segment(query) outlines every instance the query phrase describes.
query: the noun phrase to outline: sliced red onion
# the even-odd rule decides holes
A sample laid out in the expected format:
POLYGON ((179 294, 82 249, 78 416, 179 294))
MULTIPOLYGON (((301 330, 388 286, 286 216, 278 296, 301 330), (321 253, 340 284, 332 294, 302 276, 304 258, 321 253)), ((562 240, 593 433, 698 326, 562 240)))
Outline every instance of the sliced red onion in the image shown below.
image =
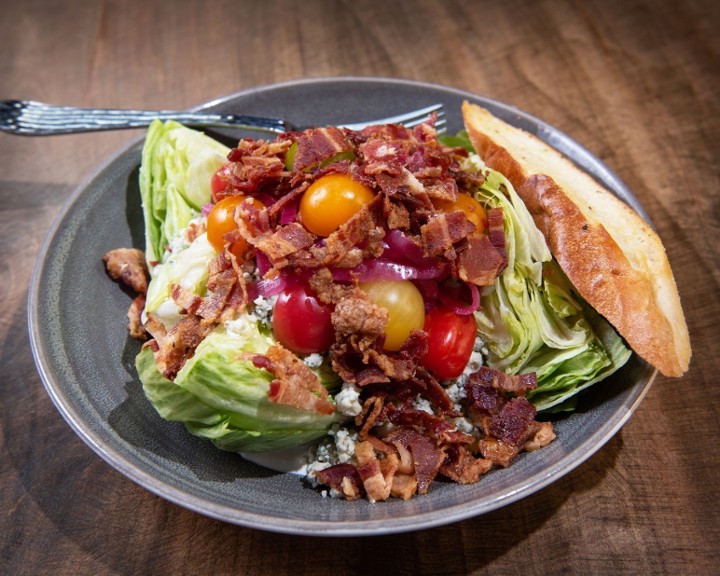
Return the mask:
POLYGON ((284 206, 280 214, 279 223, 282 225, 286 225, 291 223, 295 221, 297 217, 298 211, 298 202, 296 201, 288 204, 284 206))
POLYGON ((365 261, 353 269, 333 268, 331 270, 334 280, 341 282, 351 282, 355 280, 362 282, 391 281, 410 280, 418 277, 418 271, 413 267, 400 264, 384 259, 370 259, 365 261))
POLYGON ((253 197, 260 201, 264 206, 269 207, 273 205, 277 200, 276 198, 266 193, 261 192, 259 193, 253 193, 253 197))
POLYGON ((256 285, 259 295, 266 298, 276 295, 282 292, 287 285, 287 278, 282 274, 279 275, 271 279, 264 279, 257 282, 256 285))
POLYGON ((470 315, 480 307, 480 293, 477 285, 470 283, 464 283, 464 286, 469 290, 471 300, 469 304, 460 300, 457 293, 453 294, 453 291, 440 291, 438 296, 440 301, 458 315, 470 315))
POLYGON ((262 277, 269 271, 271 267, 271 263, 267 255, 261 251, 255 248, 256 263, 258 274, 262 277))
POLYGON ((208 202, 201 207, 201 212, 202 216, 207 217, 211 211, 215 204, 211 202, 208 202))
POLYGON ((395 229, 386 234, 384 241, 387 246, 383 256, 395 260, 405 260, 414 264, 425 264, 427 260, 433 260, 424 256, 421 248, 399 230, 395 229))

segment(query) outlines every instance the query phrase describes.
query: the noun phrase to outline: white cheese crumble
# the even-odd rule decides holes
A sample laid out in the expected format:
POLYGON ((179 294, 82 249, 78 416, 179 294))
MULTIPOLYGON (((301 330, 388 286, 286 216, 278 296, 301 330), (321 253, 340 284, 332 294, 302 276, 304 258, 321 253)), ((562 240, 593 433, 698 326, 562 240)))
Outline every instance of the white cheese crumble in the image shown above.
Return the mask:
POLYGON ((168 240, 167 250, 163 256, 163 260, 168 259, 173 254, 180 252, 190 246, 191 242, 189 238, 189 231, 194 227, 192 225, 199 226, 205 223, 206 218, 197 212, 197 215, 189 221, 187 226, 178 232, 178 234, 173 238, 168 240))
POLYGON ((304 363, 310 368, 314 368, 316 369, 321 367, 324 361, 324 357, 318 353, 313 353, 303 358, 304 363))
POLYGON ((275 303, 277 300, 277 296, 272 296, 268 298, 264 298, 263 296, 258 296, 253 302, 254 308, 252 313, 260 322, 269 327, 271 327, 271 322, 272 314, 275 303))
POLYGON ((413 407, 414 409, 426 412, 430 414, 434 414, 430 401, 424 398, 417 394, 413 402, 413 407))
POLYGON ((461 404, 462 400, 466 397, 466 391, 462 379, 455 379, 445 390, 448 396, 453 403, 454 407, 457 411, 461 411, 462 407, 461 404))
POLYGON ((489 352, 485 343, 480 336, 477 336, 475 340, 474 347, 467 365, 463 373, 465 377, 470 374, 479 370, 484 364, 484 359, 488 354, 489 352))
POLYGON ((227 332, 238 337, 243 337, 249 340, 255 339, 257 336, 257 323, 258 319, 252 315, 248 314, 241 314, 235 319, 225 321, 225 325, 227 332))
POLYGON ((359 401, 360 392, 360 388, 351 383, 344 382, 341 391, 335 395, 335 400, 338 412, 346 416, 357 416, 362 411, 362 407, 359 401))
MULTIPOLYGON (((314 487, 320 486, 312 473, 336 464, 350 462, 354 457, 356 445, 358 441, 358 432, 344 427, 335 423, 328 432, 327 436, 316 446, 310 449, 308 457, 310 462, 302 469, 309 483, 314 487)), ((341 494, 334 489, 330 489, 327 495, 331 497, 341 497, 341 494)))

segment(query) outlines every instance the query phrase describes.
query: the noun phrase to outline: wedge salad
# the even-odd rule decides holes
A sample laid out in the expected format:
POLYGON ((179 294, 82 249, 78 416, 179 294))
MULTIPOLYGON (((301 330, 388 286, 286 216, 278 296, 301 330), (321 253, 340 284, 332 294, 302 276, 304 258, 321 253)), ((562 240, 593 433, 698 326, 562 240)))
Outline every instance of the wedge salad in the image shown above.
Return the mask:
POLYGON ((544 447, 555 438, 550 414, 573 409, 579 392, 616 371, 632 354, 614 329, 580 299, 553 260, 544 239, 506 177, 484 166, 464 133, 439 139, 432 121, 410 130, 394 124, 357 131, 328 127, 288 133, 269 140, 243 139, 232 149, 202 133, 173 122, 156 121, 149 127, 142 154, 140 181, 145 230, 145 249, 119 248, 104 256, 109 274, 138 292, 128 313, 130 334, 145 341, 135 363, 147 398, 164 420, 183 423, 189 432, 251 459, 294 452, 303 456, 293 467, 324 494, 375 501, 425 494, 437 479, 473 484, 494 467, 508 467, 520 453, 544 447))

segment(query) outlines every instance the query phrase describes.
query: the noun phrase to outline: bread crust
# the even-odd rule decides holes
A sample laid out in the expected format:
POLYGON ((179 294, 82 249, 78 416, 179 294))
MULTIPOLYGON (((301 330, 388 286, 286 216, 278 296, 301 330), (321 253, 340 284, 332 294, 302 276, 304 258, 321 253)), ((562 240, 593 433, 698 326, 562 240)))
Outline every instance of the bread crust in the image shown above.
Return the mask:
POLYGON ((584 299, 612 324, 635 352, 666 376, 681 376, 688 368, 691 352, 688 331, 674 278, 661 240, 649 225, 632 209, 554 149, 531 134, 507 124, 482 107, 465 102, 462 108, 465 125, 472 143, 486 165, 504 174, 524 201, 559 265, 584 299))

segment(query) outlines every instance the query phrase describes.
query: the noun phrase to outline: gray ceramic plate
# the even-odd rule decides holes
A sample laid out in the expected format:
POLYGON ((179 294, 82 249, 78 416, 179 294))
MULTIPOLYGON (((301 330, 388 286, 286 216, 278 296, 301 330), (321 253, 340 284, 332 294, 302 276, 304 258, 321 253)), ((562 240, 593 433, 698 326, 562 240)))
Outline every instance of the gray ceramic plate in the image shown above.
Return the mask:
MULTIPOLYGON (((126 314, 131 298, 106 276, 100 257, 107 251, 116 247, 143 246, 142 220, 137 180, 142 142, 138 142, 114 157, 75 192, 47 236, 34 271, 29 298, 29 319, 32 349, 45 387, 63 417, 93 450, 128 478, 172 502, 214 518, 241 525, 285 533, 346 536, 405 532, 450 523, 491 511, 537 491, 572 470, 601 448, 623 425, 640 402, 653 380, 654 370, 634 356, 619 374, 585 394, 578 411, 556 423, 557 440, 540 452, 523 455, 508 469, 493 471, 472 487, 436 481, 428 494, 408 502, 393 500, 377 505, 326 498, 306 486, 299 476, 271 472, 187 434, 182 426, 163 421, 146 400, 132 364, 140 346, 126 335, 126 314)), ((533 132, 571 158, 646 217, 635 198, 615 175, 589 152, 552 127, 512 107, 472 94, 439 86, 386 79, 344 78, 301 81, 254 89, 226 97, 202 106, 218 110, 284 117, 299 125, 328 124, 380 117, 438 102, 445 103, 450 133, 461 128, 460 106, 463 99, 477 102, 513 124, 533 132)))

